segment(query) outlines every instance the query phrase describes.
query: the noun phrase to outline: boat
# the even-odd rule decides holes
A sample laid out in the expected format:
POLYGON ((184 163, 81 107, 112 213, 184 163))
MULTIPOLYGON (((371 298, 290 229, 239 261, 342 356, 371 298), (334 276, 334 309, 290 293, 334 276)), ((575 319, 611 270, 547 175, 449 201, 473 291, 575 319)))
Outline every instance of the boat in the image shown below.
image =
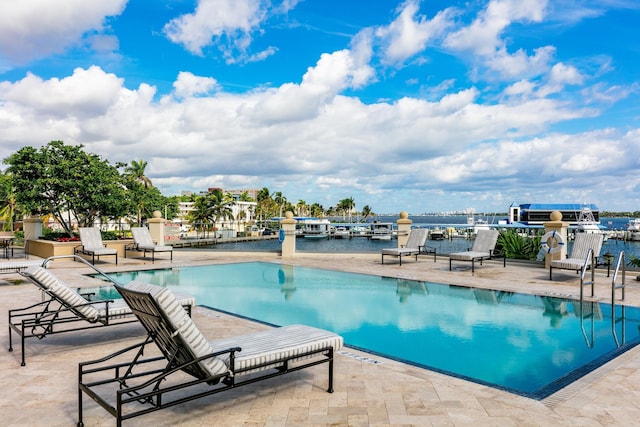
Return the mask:
POLYGON ((445 236, 445 232, 439 227, 437 227, 430 230, 429 231, 429 236, 430 240, 444 240, 445 236))
POLYGON ((370 237, 373 240, 391 240, 393 233, 393 224, 391 223, 375 222, 370 225, 371 232, 370 237))
POLYGON ((336 227, 332 232, 332 237, 335 239, 347 239, 351 238, 350 231, 344 227, 336 227))
POLYGON ((550 214, 554 211, 559 211, 562 215, 562 221, 567 222, 572 227, 577 227, 580 222, 581 215, 588 211, 593 222, 600 224, 598 207, 593 204, 530 204, 517 205, 513 204, 509 207, 509 217, 507 222, 510 224, 521 224, 527 226, 542 226, 546 222, 550 221, 550 214))
POLYGON ((635 219, 630 219, 629 222, 626 227, 627 233, 628 231, 629 240, 636 241, 640 241, 640 218, 633 218, 635 219))
POLYGON ((305 239, 309 239, 316 240, 324 239, 329 237, 330 223, 327 219, 323 219, 321 220, 306 220, 303 224, 302 233, 305 239))

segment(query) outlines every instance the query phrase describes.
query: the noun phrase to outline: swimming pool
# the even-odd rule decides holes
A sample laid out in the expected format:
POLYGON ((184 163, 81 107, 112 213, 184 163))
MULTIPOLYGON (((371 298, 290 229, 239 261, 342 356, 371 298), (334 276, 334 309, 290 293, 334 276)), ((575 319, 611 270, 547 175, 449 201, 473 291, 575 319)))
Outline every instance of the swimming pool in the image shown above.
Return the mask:
POLYGON ((331 330, 342 335, 346 344, 372 353, 539 399, 549 395, 640 342, 640 309, 597 303, 585 303, 548 296, 539 296, 375 276, 259 262, 241 263, 109 274, 121 284, 136 279, 190 293, 197 298, 198 304, 275 325, 301 323, 331 330))

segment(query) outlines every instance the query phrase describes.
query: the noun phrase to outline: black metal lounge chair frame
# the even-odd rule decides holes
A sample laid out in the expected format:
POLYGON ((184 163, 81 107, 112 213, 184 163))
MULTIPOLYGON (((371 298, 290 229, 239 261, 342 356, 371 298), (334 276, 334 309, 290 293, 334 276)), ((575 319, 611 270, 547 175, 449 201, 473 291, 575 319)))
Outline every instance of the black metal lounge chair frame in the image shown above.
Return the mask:
MULTIPOLYGON (((42 301, 23 308, 8 310, 9 346, 9 351, 13 352, 13 341, 12 330, 21 338, 21 366, 25 366, 25 339, 35 337, 40 340, 50 335, 132 323, 138 322, 133 313, 124 315, 120 314, 113 320, 109 314, 109 307, 115 300, 101 300, 91 301, 92 293, 81 293, 89 302, 85 304, 71 306, 61 299, 54 293, 38 285, 39 289, 48 297, 42 301), (87 318, 78 311, 81 306, 93 306, 97 309, 105 308, 105 315, 93 320, 87 318)), ((82 258, 77 258, 111 281, 113 280, 101 270, 82 258)), ((74 256, 56 256, 48 258, 42 263, 43 268, 52 259, 59 258, 78 257, 74 256)), ((186 305, 185 309, 191 317, 191 305, 186 305)))
POLYGON ((388 256, 396 256, 399 260, 399 265, 402 266, 402 256, 414 256, 416 262, 419 255, 428 255, 433 254, 434 263, 437 259, 436 247, 427 246, 419 246, 417 250, 404 252, 399 252, 393 255, 381 253, 381 264, 384 264, 384 259, 385 255, 388 256))
MULTIPOLYGON (((143 252, 143 257, 147 258, 146 257, 146 253, 149 252, 151 253, 152 263, 156 262, 155 261, 155 255, 156 251, 152 249, 144 248, 140 248, 138 244, 137 243, 133 243, 125 246, 125 259, 127 256, 127 252, 143 252)), ((174 260, 173 259, 173 251, 159 251, 160 253, 164 253, 169 252, 170 254, 170 261, 174 260)))
MULTIPOLYGON (((506 256, 504 253, 500 256, 494 255, 501 252, 497 250, 491 250, 488 255, 479 256, 471 258, 470 261, 471 261, 472 273, 474 273, 475 269, 475 261, 479 261, 481 267, 483 260, 490 260, 496 258, 503 258, 503 267, 506 267, 506 256)), ((452 260, 453 259, 449 258, 449 271, 453 270, 452 269, 452 260)), ((468 260, 454 260, 460 262, 466 261, 468 260)))
POLYGON ((149 334, 143 342, 126 348, 100 359, 79 364, 78 419, 77 427, 83 427, 83 392, 116 418, 116 425, 120 427, 125 420, 218 393, 328 362, 328 385, 327 392, 333 393, 333 366, 334 354, 333 347, 327 347, 241 369, 234 369, 235 354, 243 350, 238 346, 196 358, 174 333, 169 321, 154 299, 148 294, 125 289, 118 287, 124 298, 149 334), (210 377, 199 365, 201 361, 229 353, 229 369, 226 373, 210 377), (110 384, 116 386, 115 407, 96 390, 110 384), (146 345, 153 341, 164 355, 142 359, 146 345), (267 370, 243 380, 235 378, 239 373, 272 366, 274 370, 267 370), (134 353, 130 362, 117 363, 109 362, 127 353, 134 353), (154 368, 147 364, 166 360, 165 368, 154 368), (124 413, 128 405, 139 405, 144 404, 143 408, 130 409, 130 412, 124 413), (313 357, 305 362, 290 362, 301 357, 313 357), (87 376, 104 374, 101 378, 89 381, 87 376), (134 372, 138 367, 148 367, 148 371, 134 372), (185 372, 192 376, 185 379, 181 372, 185 372), (133 385, 136 380, 142 380, 141 384, 133 385), (197 387, 205 383, 209 388, 197 387), (190 389, 194 389, 191 394, 186 394, 190 389))
POLYGON ((95 264, 96 257, 99 260, 101 256, 114 256, 115 258, 115 263, 117 266, 118 262, 118 255, 117 253, 113 254, 108 254, 96 255, 94 250, 85 251, 84 246, 80 245, 74 248, 74 255, 78 255, 80 254, 84 255, 91 256, 91 264, 95 264))

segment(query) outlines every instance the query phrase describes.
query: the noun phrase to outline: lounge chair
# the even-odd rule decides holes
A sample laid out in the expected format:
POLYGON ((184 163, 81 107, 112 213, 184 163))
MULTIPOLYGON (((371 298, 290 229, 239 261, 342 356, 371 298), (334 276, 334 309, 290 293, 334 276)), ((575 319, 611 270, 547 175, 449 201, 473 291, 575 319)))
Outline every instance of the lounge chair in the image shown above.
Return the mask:
POLYGON ((97 360, 79 364, 79 426, 83 426, 83 392, 116 418, 116 423, 119 427, 123 420, 298 370, 328 362, 328 392, 333 392, 333 354, 343 346, 343 338, 331 332, 303 325, 292 325, 208 342, 191 319, 180 306, 171 292, 164 288, 140 282, 131 282, 124 288, 116 287, 149 334, 145 341, 97 360), (149 352, 144 347, 153 341, 163 355, 142 359, 142 352, 149 352))
MULTIPOLYGON (((44 267, 36 266, 19 273, 38 287, 43 293, 43 301, 23 308, 9 310, 9 351, 13 351, 12 331, 21 337, 21 365, 25 367, 25 339, 32 337, 42 339, 49 335, 116 325, 127 323, 137 322, 129 306, 121 299, 91 301, 91 294, 81 294, 75 291, 44 267)), ((187 294, 180 297, 180 304, 184 306, 188 315, 196 303, 195 299, 187 294)))
MULTIPOLYGON (((492 259, 495 255, 495 248, 499 234, 499 230, 479 230, 475 238, 472 248, 465 252, 458 252, 449 254, 449 270, 452 271, 452 261, 470 261, 472 266, 472 274, 475 269, 474 263, 479 260, 481 266, 484 259, 492 259)), ((503 256, 503 266, 506 267, 506 257, 503 256)))
POLYGON ((23 261, 14 261, 0 262, 0 274, 5 273, 17 273, 32 267, 40 266, 44 262, 41 260, 27 260, 23 261))
POLYGON ((584 269, 595 268, 595 263, 600 254, 601 249, 603 242, 603 235, 599 233, 576 233, 574 243, 569 258, 558 260, 552 260, 550 263, 549 276, 549 280, 552 280, 552 269, 562 269, 573 270, 579 273, 584 269))
MULTIPOLYGON (((382 264, 384 264, 384 256, 393 256, 398 257, 400 266, 402 264, 402 256, 414 255, 417 262, 418 255, 422 253, 427 253, 424 249, 428 248, 425 245, 428 233, 428 229, 424 228, 418 228, 410 230, 406 245, 396 248, 386 248, 381 250, 382 264)), ((435 262, 435 250, 430 250, 428 253, 433 253, 435 262)))
POLYGON ((82 245, 74 248, 74 254, 90 255, 92 258, 92 264, 95 264, 96 256, 98 259, 102 256, 115 256, 115 264, 119 263, 117 258, 118 254, 117 249, 109 248, 103 243, 99 229, 95 227, 84 227, 79 229, 80 237, 82 245))
POLYGON ((143 256, 146 257, 146 253, 150 252, 152 256, 152 264, 155 260, 155 252, 169 252, 171 256, 170 258, 172 262, 173 249, 172 246, 159 245, 154 243, 148 228, 144 227, 131 227, 134 243, 125 247, 125 258, 127 251, 143 252, 143 256))

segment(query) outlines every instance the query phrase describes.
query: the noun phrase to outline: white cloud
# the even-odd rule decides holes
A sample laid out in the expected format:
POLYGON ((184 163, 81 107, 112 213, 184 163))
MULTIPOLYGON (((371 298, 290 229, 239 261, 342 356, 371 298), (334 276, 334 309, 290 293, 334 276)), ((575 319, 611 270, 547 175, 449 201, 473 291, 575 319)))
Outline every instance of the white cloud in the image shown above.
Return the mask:
POLYGON ((189 72, 183 71, 179 73, 177 80, 173 83, 174 90, 174 94, 178 97, 182 98, 197 95, 203 95, 211 93, 219 88, 218 82, 213 78, 196 76, 189 72))
POLYGON ((381 27, 376 30, 376 36, 380 39, 383 46, 382 62, 389 65, 396 65, 401 64, 410 57, 424 50, 427 44, 432 38, 440 35, 451 25, 450 20, 452 14, 450 8, 440 12, 430 22, 424 15, 416 16, 419 10, 419 0, 406 0, 398 9, 399 15, 391 24, 385 27, 381 27))
POLYGON ((51 1, 43 0, 31 0, 27 1, 0 1, 0 63, 4 62, 6 66, 19 65, 24 64, 34 59, 45 57, 53 53, 58 53, 80 41, 85 34, 92 31, 101 32, 106 17, 118 15, 122 12, 128 0, 103 0, 95 2, 80 0, 51 1))
POLYGON ((185 14, 173 19, 165 25, 164 30, 167 37, 173 42, 182 45, 188 51, 195 55, 204 56, 203 49, 213 45, 219 48, 228 64, 261 61, 277 52, 277 46, 271 46, 257 53, 249 54, 255 33, 260 31, 261 26, 272 14, 285 14, 297 5, 298 0, 286 0, 274 6, 270 1, 262 0, 199 0, 196 9, 193 13, 185 14))
POLYGON ((513 79, 538 74, 546 70, 555 50, 550 45, 536 49, 533 55, 529 56, 524 50, 519 49, 514 53, 509 53, 506 41, 502 38, 505 31, 511 24, 522 22, 541 22, 546 13, 547 5, 547 0, 535 0, 523 2, 518 0, 491 0, 485 9, 479 13, 476 19, 469 25, 447 35, 443 45, 455 51, 471 52, 483 66, 496 71, 502 76, 513 79))

